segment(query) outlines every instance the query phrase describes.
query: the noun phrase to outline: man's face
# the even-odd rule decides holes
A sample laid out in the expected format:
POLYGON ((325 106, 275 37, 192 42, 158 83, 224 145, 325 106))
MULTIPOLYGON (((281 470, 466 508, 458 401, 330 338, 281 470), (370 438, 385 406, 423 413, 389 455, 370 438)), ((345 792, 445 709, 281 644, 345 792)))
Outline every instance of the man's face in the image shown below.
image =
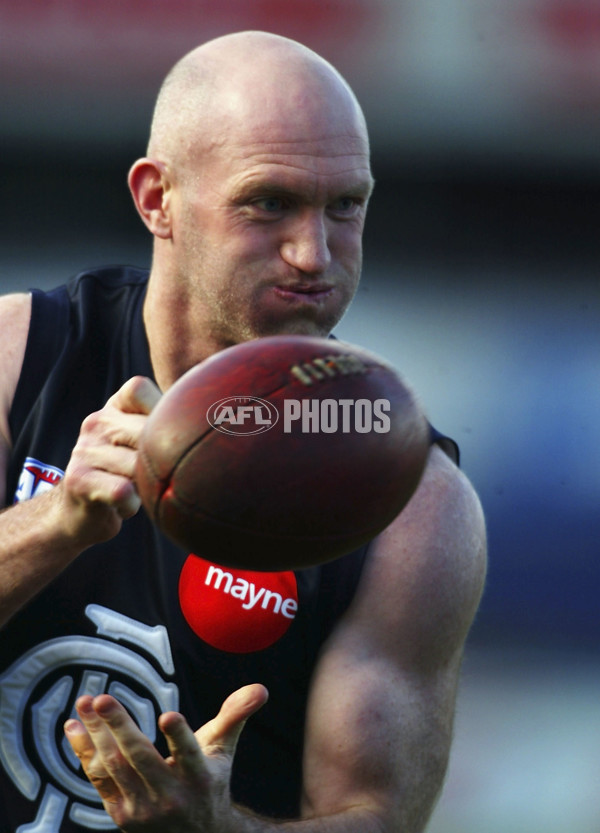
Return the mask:
POLYGON ((342 316, 356 291, 362 263, 362 233, 368 199, 372 188, 367 139, 361 131, 338 117, 325 124, 311 123, 296 130, 283 120, 258 127, 249 120, 243 128, 217 129, 215 143, 192 156, 183 171, 179 172, 172 200, 174 221, 172 244, 176 275, 197 313, 196 319, 222 347, 252 338, 282 333, 326 336, 342 316))

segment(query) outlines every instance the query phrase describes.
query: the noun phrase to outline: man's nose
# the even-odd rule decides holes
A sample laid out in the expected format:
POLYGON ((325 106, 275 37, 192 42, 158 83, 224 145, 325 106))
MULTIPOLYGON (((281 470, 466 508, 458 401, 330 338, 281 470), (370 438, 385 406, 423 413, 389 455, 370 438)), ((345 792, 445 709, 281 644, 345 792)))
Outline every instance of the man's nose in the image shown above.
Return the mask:
POLYGON ((285 262, 297 269, 307 274, 319 274, 325 272, 331 261, 331 253, 329 247, 328 234, 325 217, 320 213, 313 212, 297 218, 289 227, 280 249, 280 253, 285 262))

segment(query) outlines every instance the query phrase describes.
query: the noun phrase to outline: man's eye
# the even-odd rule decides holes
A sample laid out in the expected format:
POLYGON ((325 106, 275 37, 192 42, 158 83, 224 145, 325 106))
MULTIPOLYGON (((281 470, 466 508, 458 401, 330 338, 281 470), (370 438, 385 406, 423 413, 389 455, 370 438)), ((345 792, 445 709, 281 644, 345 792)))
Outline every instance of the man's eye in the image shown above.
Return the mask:
POLYGON ((277 197, 267 197, 253 201, 253 205, 262 210, 269 213, 272 213, 280 211, 285 207, 284 200, 277 197))
POLYGON ((341 197, 330 205, 330 210, 336 213, 347 214, 351 214, 355 212, 359 206, 359 202, 353 197, 341 197))

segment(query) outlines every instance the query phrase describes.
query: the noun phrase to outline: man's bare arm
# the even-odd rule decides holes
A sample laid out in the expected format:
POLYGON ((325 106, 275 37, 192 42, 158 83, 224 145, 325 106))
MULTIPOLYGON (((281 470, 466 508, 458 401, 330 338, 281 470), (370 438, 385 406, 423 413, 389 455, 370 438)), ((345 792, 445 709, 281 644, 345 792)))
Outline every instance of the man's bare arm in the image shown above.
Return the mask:
POLYGON ((24 358, 31 313, 31 297, 26 294, 13 294, 0 298, 0 463, 0 506, 4 506, 6 499, 6 474, 12 442, 9 426, 9 416, 24 358))
MULTIPOLYGON (((84 422, 63 479, 58 486, 40 496, 4 509, 0 514, 0 627, 87 547, 116 535, 123 520, 136 512, 140 504, 132 479, 138 438, 147 415, 161 394, 149 380, 138 377, 128 381, 98 413, 90 415, 84 422)), ((23 295, 13 295, 0 299, 0 488, 2 503, 6 503, 6 477, 12 444, 9 427, 9 416, 24 356, 30 317, 30 297, 23 295)))
POLYGON ((314 679, 308 711, 305 760, 305 815, 317 817, 361 807, 372 812, 383 830, 398 833, 416 833, 424 828, 441 789, 450 750, 457 684, 464 642, 482 592, 486 560, 485 531, 480 505, 467 479, 434 447, 423 482, 405 510, 373 544, 354 604, 325 646, 314 679))

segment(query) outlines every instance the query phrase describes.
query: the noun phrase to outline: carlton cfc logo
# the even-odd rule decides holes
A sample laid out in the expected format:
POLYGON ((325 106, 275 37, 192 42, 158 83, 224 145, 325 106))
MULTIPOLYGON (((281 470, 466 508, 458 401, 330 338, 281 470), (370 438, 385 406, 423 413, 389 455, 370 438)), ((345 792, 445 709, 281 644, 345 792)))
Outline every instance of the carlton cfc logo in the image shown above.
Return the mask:
POLYGON ((240 435, 245 435, 262 433, 273 427, 279 419, 279 414, 274 405, 263 399, 250 396, 236 396, 224 398, 212 404, 207 412, 207 419, 211 426, 222 433, 240 435))
POLYGON ((274 572, 251 571, 225 567, 212 563, 192 554, 185 561, 179 580, 179 595, 182 612, 188 624, 197 636, 218 650, 234 653, 249 653, 265 649, 279 640, 287 631, 295 617, 298 609, 298 594, 296 577, 292 571, 274 572))

